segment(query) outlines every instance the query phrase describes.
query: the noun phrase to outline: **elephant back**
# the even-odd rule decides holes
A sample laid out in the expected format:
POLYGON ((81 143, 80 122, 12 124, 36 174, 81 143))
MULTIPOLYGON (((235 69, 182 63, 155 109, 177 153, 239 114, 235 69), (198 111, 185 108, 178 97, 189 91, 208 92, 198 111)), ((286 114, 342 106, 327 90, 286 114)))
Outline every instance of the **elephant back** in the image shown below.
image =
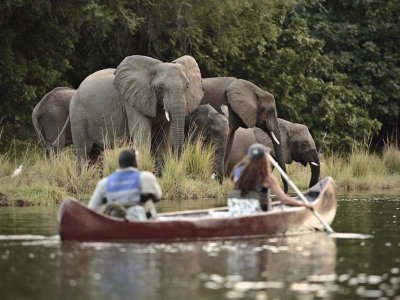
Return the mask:
POLYGON ((83 80, 78 89, 77 92, 79 94, 79 98, 83 106, 86 104, 90 106, 91 102, 95 102, 99 100, 94 96, 94 90, 96 95, 102 95, 102 99, 108 99, 108 101, 117 98, 117 92, 113 86, 114 74, 115 69, 105 69, 96 72, 90 75, 83 80))

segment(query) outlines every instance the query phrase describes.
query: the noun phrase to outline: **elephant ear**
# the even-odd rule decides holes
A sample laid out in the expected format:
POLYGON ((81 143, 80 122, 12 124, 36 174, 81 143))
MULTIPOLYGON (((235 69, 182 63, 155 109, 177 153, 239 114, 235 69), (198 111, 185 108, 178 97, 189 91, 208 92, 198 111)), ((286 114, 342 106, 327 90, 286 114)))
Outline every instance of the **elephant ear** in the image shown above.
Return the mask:
POLYGON ((229 85, 226 92, 228 101, 233 110, 241 119, 247 127, 251 128, 256 125, 257 115, 257 94, 261 94, 261 89, 252 83, 248 81, 240 79, 236 79, 229 85))
POLYGON ((204 95, 204 91, 202 85, 202 79, 200 70, 196 61, 193 57, 186 55, 173 61, 173 63, 178 63, 184 66, 186 70, 186 76, 189 82, 188 90, 186 90, 187 108, 186 114, 188 114, 194 111, 199 105, 204 95))
MULTIPOLYGON (((316 145, 314 140, 312 137, 308 127, 306 125, 297 123, 293 123, 290 128, 291 135, 291 139, 297 141, 298 141, 298 143, 302 142, 306 142, 307 146, 307 150, 312 150, 316 150, 316 145)), ((303 149, 302 149, 299 150, 302 151, 307 151, 303 149)))
POLYGON ((152 117, 156 117, 156 106, 157 102, 155 94, 151 84, 154 72, 154 67, 163 62, 146 56, 132 55, 127 57, 120 63, 115 72, 114 85, 119 93, 120 99, 126 104, 131 105, 141 113, 146 116, 152 117))

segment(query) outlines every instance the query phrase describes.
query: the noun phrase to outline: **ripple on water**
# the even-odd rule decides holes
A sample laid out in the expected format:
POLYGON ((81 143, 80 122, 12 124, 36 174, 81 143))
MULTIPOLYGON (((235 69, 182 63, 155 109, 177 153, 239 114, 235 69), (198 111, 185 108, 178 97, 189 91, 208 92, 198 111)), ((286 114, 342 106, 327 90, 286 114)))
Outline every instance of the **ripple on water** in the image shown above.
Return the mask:
POLYGON ((371 290, 367 289, 363 286, 359 286, 356 290, 356 294, 362 297, 371 298, 378 298, 382 296, 383 296, 383 292, 380 290, 371 290))
POLYGON ((233 285, 233 289, 237 291, 241 291, 244 292, 251 290, 272 289, 280 289, 284 287, 284 283, 283 282, 275 281, 265 281, 267 282, 261 281, 241 281, 239 282, 235 282, 233 285))
POLYGON ((40 240, 51 239, 55 239, 59 240, 59 236, 57 235, 51 236, 35 235, 31 235, 28 234, 24 235, 0 235, 0 241, 10 241, 21 240, 40 240))
POLYGON ((400 269, 398 268, 391 268, 390 273, 395 274, 399 274, 400 273, 400 269))
POLYGON ((324 275, 312 275, 307 277, 308 281, 313 282, 331 282, 335 281, 337 277, 336 274, 326 274, 324 275))
POLYGON ((370 275, 367 278, 368 285, 369 284, 375 285, 378 284, 382 281, 382 276, 376 275, 370 275))
POLYGON ((338 287, 334 284, 313 283, 305 282, 296 282, 291 284, 290 289, 293 291, 300 293, 316 293, 318 297, 325 297, 328 293, 337 291, 338 287))

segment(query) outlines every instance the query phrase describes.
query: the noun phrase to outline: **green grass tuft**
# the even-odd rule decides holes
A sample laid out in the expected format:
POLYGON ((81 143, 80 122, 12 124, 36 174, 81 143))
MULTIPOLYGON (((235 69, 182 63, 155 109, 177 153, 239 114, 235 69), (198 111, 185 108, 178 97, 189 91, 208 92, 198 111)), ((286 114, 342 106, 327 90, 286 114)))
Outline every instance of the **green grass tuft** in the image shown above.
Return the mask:
POLYGON ((393 145, 389 145, 387 146, 386 146, 384 151, 383 154, 383 161, 386 168, 390 174, 400 174, 400 152, 399 148, 393 145))
MULTIPOLYGON (((51 158, 46 158, 41 147, 33 145, 27 146, 19 153, 14 149, 10 149, 4 153, 0 154, 0 192, 5 194, 12 203, 19 199, 27 200, 34 203, 43 205, 59 203, 65 196, 73 196, 86 203, 100 178, 109 174, 117 168, 118 155, 122 149, 133 147, 128 143, 123 143, 118 147, 105 150, 102 156, 102 164, 92 165, 87 165, 83 168, 81 173, 78 172, 73 149, 68 148, 58 155, 51 158), (23 165, 22 175, 12 179, 11 174, 20 164, 23 165)), ((214 156, 214 149, 200 140, 190 141, 184 145, 183 152, 179 160, 169 151, 163 156, 164 168, 159 181, 163 191, 164 200, 189 199, 224 198, 226 194, 233 186, 229 178, 225 179, 222 186, 215 181, 211 179, 214 156)), ((399 188, 400 176, 400 152, 397 145, 388 144, 382 154, 369 153, 365 148, 354 149, 348 156, 341 156, 334 154, 321 158, 321 177, 330 176, 334 178, 340 191, 366 191, 399 188)), ((311 174, 309 166, 305 167, 296 163, 287 166, 288 175, 295 184, 302 190, 307 190, 311 174)), ((156 167, 155 160, 145 146, 139 148, 138 163, 140 169, 155 172, 156 167)), ((279 174, 274 170, 275 176, 279 178, 279 174)))

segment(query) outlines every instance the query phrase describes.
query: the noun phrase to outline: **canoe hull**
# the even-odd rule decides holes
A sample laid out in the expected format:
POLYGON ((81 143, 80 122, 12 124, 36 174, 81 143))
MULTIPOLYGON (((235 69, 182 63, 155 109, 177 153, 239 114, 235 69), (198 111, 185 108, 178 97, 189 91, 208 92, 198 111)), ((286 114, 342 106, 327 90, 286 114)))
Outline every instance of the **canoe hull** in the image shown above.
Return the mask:
MULTIPOLYGON (((291 208, 286 211, 273 211, 237 217, 215 217, 187 218, 145 221, 129 221, 106 216, 89 209, 78 202, 73 200, 65 200, 61 205, 59 211, 59 233, 62 240, 89 241, 171 241, 238 237, 249 236, 280 235, 297 233, 315 230, 323 230, 322 226, 310 210, 302 207, 291 208)), ((304 194, 308 195, 318 190, 319 196, 313 203, 313 207, 320 215, 324 221, 330 224, 333 220, 336 213, 336 194, 333 180, 327 176, 304 194)))

